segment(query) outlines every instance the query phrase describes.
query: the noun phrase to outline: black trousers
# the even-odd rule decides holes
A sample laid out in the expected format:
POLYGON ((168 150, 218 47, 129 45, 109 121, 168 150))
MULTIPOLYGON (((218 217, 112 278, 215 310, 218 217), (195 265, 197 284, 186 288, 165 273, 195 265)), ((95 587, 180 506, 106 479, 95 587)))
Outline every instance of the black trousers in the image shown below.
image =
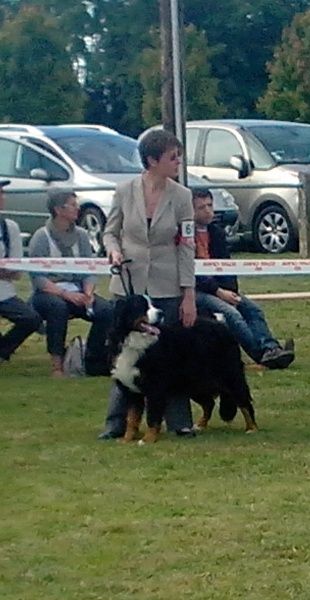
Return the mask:
POLYGON ((0 335, 0 358, 7 360, 29 335, 39 329, 41 323, 41 319, 38 313, 30 306, 16 296, 0 302, 0 316, 15 324, 5 335, 0 335))
POLYGON ((80 318, 93 324, 92 325, 88 337, 87 345, 90 353, 95 356, 100 355, 102 343, 105 341, 107 332, 111 325, 113 314, 113 307, 112 302, 95 295, 93 307, 93 316, 89 317, 86 313, 85 307, 80 307, 57 296, 43 292, 35 292, 32 298, 32 303, 34 307, 46 322, 47 349, 50 354, 59 356, 63 356, 65 352, 65 343, 69 318, 80 318))

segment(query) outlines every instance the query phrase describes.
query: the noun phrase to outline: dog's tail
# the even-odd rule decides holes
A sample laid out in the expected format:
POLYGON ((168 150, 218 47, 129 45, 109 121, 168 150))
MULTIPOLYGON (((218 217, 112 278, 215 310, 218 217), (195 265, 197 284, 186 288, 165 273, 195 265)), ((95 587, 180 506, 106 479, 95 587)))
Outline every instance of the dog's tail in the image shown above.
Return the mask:
POLYGON ((222 420, 226 422, 229 422, 233 420, 236 415, 237 411, 237 406, 234 400, 230 394, 226 392, 221 392, 220 397, 219 413, 222 420))

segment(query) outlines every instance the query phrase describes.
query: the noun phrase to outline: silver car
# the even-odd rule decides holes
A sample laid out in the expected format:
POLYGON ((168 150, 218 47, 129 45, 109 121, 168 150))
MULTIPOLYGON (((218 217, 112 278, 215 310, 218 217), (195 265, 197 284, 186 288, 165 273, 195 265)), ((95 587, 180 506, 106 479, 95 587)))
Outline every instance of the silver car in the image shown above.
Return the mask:
POLYGON ((252 237, 256 250, 262 252, 278 253, 296 248, 298 239, 298 194, 299 174, 306 171, 310 173, 310 124, 265 120, 235 120, 214 120, 192 121, 186 123, 188 168, 190 172, 206 179, 208 182, 221 185, 232 192, 239 207, 240 230, 252 237), (240 185, 239 190, 229 185, 240 185))
MULTIPOLYGON (((104 214, 108 214, 111 206, 115 185, 100 179, 97 183, 84 181, 78 184, 70 167, 51 153, 20 138, 19 134, 12 132, 9 136, 0 132, 0 176, 11 180, 10 185, 5 189, 6 197, 5 208, 3 212, 4 216, 10 217, 18 223, 25 239, 29 238, 37 229, 44 224, 48 216, 47 205, 47 192, 52 185, 69 186, 76 189, 85 187, 85 191, 78 192, 78 198, 80 206, 80 224, 87 227, 88 219, 92 221, 93 215, 102 219, 104 214)), ((88 230, 91 243, 95 253, 99 253, 101 249, 101 229, 99 232, 90 226, 88 230)))
MULTIPOLYGON (((84 192, 79 192, 79 197, 81 209, 80 222, 88 231, 95 251, 99 253, 101 249, 102 232, 111 206, 112 194, 108 189, 114 190, 116 184, 134 177, 143 170, 139 155, 137 140, 118 134, 105 132, 77 126, 47 126, 37 127, 26 125, 13 124, 0 126, 1 135, 11 136, 27 142, 34 148, 44 151, 68 167, 72 173, 74 187, 84 187, 89 188, 84 192), (105 187, 103 194, 96 189, 105 187)), ((217 220, 225 227, 228 234, 233 237, 238 226, 238 209, 231 194, 225 190, 216 190, 214 194, 215 211, 217 220)), ((207 188, 207 184, 200 177, 190 176, 188 184, 191 188, 207 188)), ((30 173, 33 168, 42 167, 40 155, 36 153, 28 164, 30 173)))

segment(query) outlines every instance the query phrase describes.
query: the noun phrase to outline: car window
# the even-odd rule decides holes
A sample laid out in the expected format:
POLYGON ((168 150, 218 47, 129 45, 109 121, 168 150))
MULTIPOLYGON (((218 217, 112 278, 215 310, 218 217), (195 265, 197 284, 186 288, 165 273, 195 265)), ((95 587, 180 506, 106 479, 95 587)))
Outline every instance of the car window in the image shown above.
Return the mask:
POLYGON ((230 158, 234 155, 238 155, 243 154, 241 146, 235 135, 228 131, 219 129, 209 130, 206 142, 204 154, 204 165, 212 167, 230 168, 230 158))
POLYGON ((197 146, 200 130, 197 128, 187 128, 186 133, 186 144, 187 164, 190 166, 195 166, 196 162, 195 157, 197 146))
POLYGON ((84 170, 90 173, 140 173, 142 168, 138 150, 138 143, 134 140, 118 135, 113 134, 96 136, 96 138, 84 134, 79 135, 60 137, 54 138, 58 145, 84 170))
POLYGON ((27 141, 41 149, 42 149, 48 152, 54 156, 58 159, 64 161, 63 157, 52 147, 41 140, 36 139, 38 138, 27 137, 27 141))
POLYGON ((38 152, 13 140, 1 139, 0 137, 0 175, 3 176, 25 178, 31 178, 31 169, 44 169, 51 178, 57 180, 67 180, 69 176, 66 170, 56 163, 38 152))
POLYGON ((282 124, 266 124, 266 125, 249 126, 250 131, 258 138, 271 154, 277 163, 283 164, 288 163, 310 163, 310 126, 299 124, 290 125, 282 124))
POLYGON ((64 181, 69 178, 68 172, 55 162, 42 154, 25 146, 20 145, 16 160, 16 166, 19 176, 27 177, 31 177, 31 171, 34 169, 43 169, 51 179, 64 181))
POLYGON ((19 145, 18 143, 12 140, 0 139, 0 175, 2 176, 11 177, 15 175, 15 161, 16 155, 19 145))
POLYGON ((275 162, 272 156, 266 149, 260 141, 252 135, 248 130, 244 135, 244 138, 247 144, 250 157, 254 168, 257 169, 266 170, 271 168, 275 166, 275 162))
POLYGON ((69 179, 69 175, 68 172, 55 162, 49 159, 43 155, 41 155, 41 163, 42 167, 47 173, 51 179, 56 180, 65 181, 69 179))

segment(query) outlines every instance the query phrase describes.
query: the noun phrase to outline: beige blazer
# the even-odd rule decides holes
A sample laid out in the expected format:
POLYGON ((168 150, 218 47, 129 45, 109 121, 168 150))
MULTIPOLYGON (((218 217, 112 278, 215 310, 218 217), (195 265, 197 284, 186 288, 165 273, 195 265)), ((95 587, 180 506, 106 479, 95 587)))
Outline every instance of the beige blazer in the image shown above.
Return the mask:
MULTIPOLYGON (((184 239, 184 243, 176 244, 176 239, 180 230, 188 224, 190 228, 193 221, 193 209, 190 190, 168 178, 165 191, 154 214, 149 230, 147 224, 142 179, 140 175, 133 180, 117 187, 108 220, 104 232, 103 241, 108 254, 113 250, 121 251, 124 257, 133 260, 129 266, 135 293, 146 293, 155 298, 180 296, 182 287, 195 287, 194 243, 189 239, 184 239)), ((110 290, 113 294, 125 295, 119 276, 115 275, 111 277, 110 290)))

